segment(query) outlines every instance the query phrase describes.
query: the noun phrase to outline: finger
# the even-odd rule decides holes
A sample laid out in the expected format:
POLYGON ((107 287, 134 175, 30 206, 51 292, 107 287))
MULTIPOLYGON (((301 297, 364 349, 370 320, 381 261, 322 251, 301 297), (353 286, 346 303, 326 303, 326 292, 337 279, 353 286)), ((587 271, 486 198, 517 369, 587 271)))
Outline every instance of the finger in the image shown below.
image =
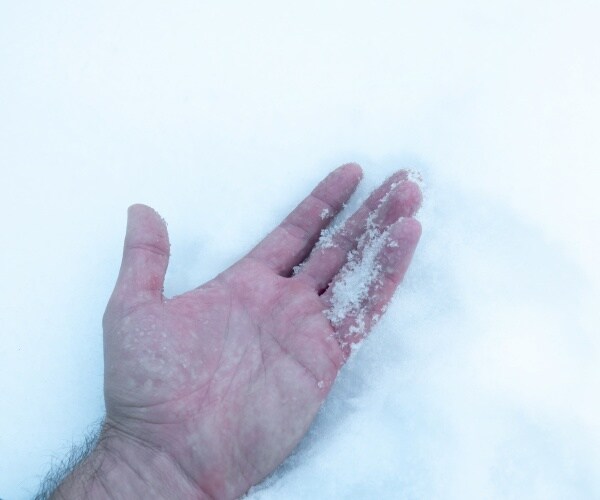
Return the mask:
POLYGON ((170 247, 165 223, 156 211, 145 205, 138 204, 130 207, 128 211, 128 219, 121 267, 115 288, 110 302, 119 304, 125 308, 131 308, 142 303, 161 300, 163 291, 164 279, 168 263, 170 247))
POLYGON ((371 224, 373 229, 378 229, 382 231, 401 217, 410 217, 415 214, 420 206, 422 198, 419 187, 411 181, 406 180, 406 171, 398 171, 370 195, 364 203, 343 225, 339 230, 335 231, 325 241, 321 241, 316 247, 297 275, 298 279, 308 280, 317 291, 324 290, 346 261, 348 252, 356 248, 358 241, 367 229, 367 225, 371 224))
POLYGON ((293 267, 302 261, 313 247, 322 230, 340 210, 354 191, 362 176, 362 169, 357 164, 346 164, 333 171, 313 190, 311 194, 292 211, 276 229, 272 232, 247 255, 250 257, 262 261, 277 273, 283 275, 289 275, 293 267))
POLYGON ((421 235, 421 226, 414 218, 402 218, 390 227, 388 233, 381 236, 379 241, 366 242, 357 254, 354 265, 345 266, 322 298, 330 309, 326 313, 333 325, 336 337, 346 356, 350 354, 351 346, 361 341, 368 333, 384 312, 396 289, 403 278, 409 265, 421 235))

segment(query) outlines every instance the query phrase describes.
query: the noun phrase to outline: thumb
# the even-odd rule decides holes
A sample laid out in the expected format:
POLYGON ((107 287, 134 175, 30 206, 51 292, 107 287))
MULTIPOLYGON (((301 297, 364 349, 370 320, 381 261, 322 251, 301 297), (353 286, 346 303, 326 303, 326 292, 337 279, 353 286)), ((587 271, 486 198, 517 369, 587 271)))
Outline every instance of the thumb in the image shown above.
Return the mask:
POLYGON ((122 313, 143 303, 153 302, 162 300, 164 279, 168 264, 170 247, 166 225, 158 213, 148 206, 137 204, 128 208, 128 220, 121 266, 117 282, 108 306, 116 306, 123 309, 122 313))

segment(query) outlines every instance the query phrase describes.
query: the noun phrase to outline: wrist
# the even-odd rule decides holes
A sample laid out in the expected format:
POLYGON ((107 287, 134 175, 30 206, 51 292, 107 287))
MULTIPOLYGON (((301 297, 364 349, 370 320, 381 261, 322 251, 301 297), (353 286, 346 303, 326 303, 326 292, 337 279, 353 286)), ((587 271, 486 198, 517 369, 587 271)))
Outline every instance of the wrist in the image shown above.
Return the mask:
POLYGON ((151 447, 121 432, 109 425, 105 425, 96 447, 73 471, 61 484, 52 495, 53 499, 68 500, 77 498, 102 499, 136 499, 157 498, 205 499, 209 497, 195 484, 166 452, 151 447))

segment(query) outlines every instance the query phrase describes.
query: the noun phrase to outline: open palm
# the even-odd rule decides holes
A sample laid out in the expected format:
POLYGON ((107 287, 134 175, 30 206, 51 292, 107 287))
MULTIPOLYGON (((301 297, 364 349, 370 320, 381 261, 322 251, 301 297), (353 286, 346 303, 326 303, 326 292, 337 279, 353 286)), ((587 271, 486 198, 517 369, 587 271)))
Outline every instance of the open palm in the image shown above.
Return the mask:
POLYGON ((385 307, 406 271, 420 235, 420 225, 412 218, 421 201, 419 188, 407 179, 406 172, 398 172, 370 195, 361 208, 338 229, 330 231, 326 242, 317 243, 319 236, 355 189, 362 175, 359 167, 351 163, 334 171, 270 234, 243 259, 205 285, 169 300, 161 293, 169 255, 169 244, 165 224, 153 209, 139 204, 130 208, 122 268, 104 317, 105 367, 105 393, 108 425, 123 436, 168 454, 193 485, 208 497, 231 498, 241 495, 275 469, 291 452, 308 428, 354 344, 362 340, 385 307), (350 301, 338 296, 349 286, 348 273, 370 254, 376 252, 370 266, 379 272, 350 301))

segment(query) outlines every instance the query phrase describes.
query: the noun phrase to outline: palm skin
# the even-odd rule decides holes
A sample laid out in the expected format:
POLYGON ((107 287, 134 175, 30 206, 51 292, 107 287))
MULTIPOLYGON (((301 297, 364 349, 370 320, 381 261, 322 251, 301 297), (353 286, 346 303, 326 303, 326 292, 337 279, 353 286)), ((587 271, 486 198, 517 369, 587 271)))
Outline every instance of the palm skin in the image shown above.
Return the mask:
POLYGON ((169 300, 162 296, 162 288, 170 251, 165 225, 156 212, 142 205, 131 206, 121 272, 104 317, 106 423, 115 433, 167 454, 199 493, 213 498, 235 498, 269 474, 288 456, 306 432, 350 351, 350 345, 361 340, 369 329, 358 334, 352 328, 352 317, 333 325, 323 312, 330 306, 333 285, 350 249, 356 246, 371 213, 380 229, 388 229, 394 243, 380 252, 385 276, 373 288, 366 307, 368 324, 381 313, 406 270, 420 234, 420 225, 411 217, 421 203, 419 189, 401 172, 388 180, 338 232, 330 248, 314 248, 320 232, 331 219, 322 215, 337 213, 360 181, 360 169, 353 164, 341 167, 328 176, 288 218, 243 259, 205 285, 169 300), (292 268, 306 259, 304 266, 292 276, 292 268))

